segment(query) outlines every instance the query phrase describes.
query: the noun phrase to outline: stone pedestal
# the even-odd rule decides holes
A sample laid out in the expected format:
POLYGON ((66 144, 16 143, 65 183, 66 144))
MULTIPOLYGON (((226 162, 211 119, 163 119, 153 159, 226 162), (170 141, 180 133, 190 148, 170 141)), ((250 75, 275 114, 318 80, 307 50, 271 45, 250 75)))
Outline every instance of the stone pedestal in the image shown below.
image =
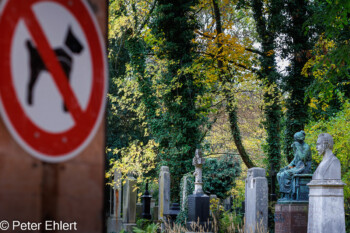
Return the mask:
POLYGON ((188 216, 187 229, 190 231, 199 232, 199 228, 202 228, 205 232, 209 232, 211 227, 209 222, 210 200, 209 196, 208 196, 204 194, 194 194, 188 196, 188 216), (194 224, 197 227, 193 229, 192 225, 194 224))
POLYGON ((247 177, 245 187, 245 233, 254 233, 256 232, 263 233, 267 232, 268 208, 268 185, 267 180, 265 176, 265 169, 261 168, 252 168, 248 170, 247 177))
POLYGON ((343 188, 345 184, 340 180, 312 180, 308 185, 310 190, 309 199, 309 214, 308 233, 328 233, 332 232, 341 233, 345 233, 345 224, 344 203, 343 188))
POLYGON ((290 202, 292 203, 275 204, 275 233, 307 233, 308 215, 308 202, 302 203, 296 203, 290 202))

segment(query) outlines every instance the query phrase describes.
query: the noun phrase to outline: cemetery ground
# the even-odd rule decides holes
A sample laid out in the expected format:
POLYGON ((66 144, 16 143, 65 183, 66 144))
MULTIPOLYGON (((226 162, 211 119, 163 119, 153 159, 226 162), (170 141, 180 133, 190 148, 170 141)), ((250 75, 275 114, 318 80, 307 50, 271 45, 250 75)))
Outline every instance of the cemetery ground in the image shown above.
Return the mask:
POLYGON ((6 32, 0 39, 0 85, 0 150, 1 156, 1 218, 16 221, 17 214, 13 206, 23 206, 21 216, 23 221, 43 222, 54 219, 76 220, 80 232, 101 231, 104 220, 93 221, 105 202, 105 217, 110 232, 133 231, 135 227, 163 230, 171 228, 173 223, 188 229, 197 224, 193 231, 209 231, 222 232, 256 230, 276 232, 282 229, 318 229, 323 224, 316 220, 324 217, 342 231, 350 231, 350 128, 349 22, 350 8, 347 0, 309 1, 256 0, 251 1, 203 0, 110 0, 68 1, 22 0, 20 11, 14 0, 0 0, 0 27, 6 32), (318 174, 328 166, 333 168, 329 176, 318 174), (331 210, 329 215, 315 214, 320 206, 322 211, 331 210), (33 13, 31 9, 43 3, 44 7, 33 13), (330 206, 326 197, 334 198, 330 206))
POLYGON ((292 233, 350 233, 350 0, 250 0, 0 0, 0 154, 0 230, 13 232, 24 231, 40 232, 125 233, 139 232, 292 233))
POLYGON ((106 197, 109 201, 106 215, 109 232, 154 232, 159 231, 180 232, 224 232, 247 232, 251 231, 274 232, 311 232, 321 224, 316 220, 322 217, 307 216, 315 211, 315 197, 325 207, 329 201, 322 191, 331 193, 338 201, 337 212, 332 215, 342 231, 350 232, 350 190, 349 185, 350 137, 349 122, 350 118, 349 45, 349 4, 345 1, 261 1, 213 1, 201 0, 167 1, 130 1, 109 0, 108 40, 109 85, 106 122, 107 126, 106 147, 107 164, 106 177, 106 197), (325 183, 313 180, 313 176, 319 165, 323 165, 323 154, 316 149, 318 138, 321 133, 329 133, 334 141, 330 157, 339 159, 338 175, 330 189, 324 187, 325 183), (197 222, 198 227, 189 231, 189 227, 197 222))

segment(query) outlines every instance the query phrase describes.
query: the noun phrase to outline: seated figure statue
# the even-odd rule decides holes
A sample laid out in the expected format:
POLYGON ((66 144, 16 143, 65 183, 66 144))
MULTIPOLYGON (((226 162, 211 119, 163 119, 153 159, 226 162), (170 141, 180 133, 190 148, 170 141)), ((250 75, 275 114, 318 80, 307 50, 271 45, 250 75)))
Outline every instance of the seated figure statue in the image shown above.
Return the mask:
POLYGON ((311 151, 309 145, 304 142, 305 138, 305 131, 301 131, 294 134, 295 142, 291 145, 294 153, 294 158, 292 162, 287 166, 283 168, 278 172, 277 177, 279 184, 282 197, 280 200, 291 200, 292 184, 292 179, 295 174, 304 174, 311 173, 311 151))

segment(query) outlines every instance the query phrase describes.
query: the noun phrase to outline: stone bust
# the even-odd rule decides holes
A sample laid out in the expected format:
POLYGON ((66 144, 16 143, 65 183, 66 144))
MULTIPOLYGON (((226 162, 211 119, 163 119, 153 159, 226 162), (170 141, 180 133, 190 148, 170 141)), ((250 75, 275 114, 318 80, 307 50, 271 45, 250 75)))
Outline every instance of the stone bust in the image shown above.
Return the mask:
POLYGON ((313 175, 313 180, 340 180, 341 178, 341 167, 340 162, 337 158, 332 152, 333 146, 334 144, 333 139, 331 135, 327 133, 323 133, 319 135, 316 146, 316 150, 317 150, 319 155, 323 155, 323 159, 322 161, 317 168, 314 174, 313 175))

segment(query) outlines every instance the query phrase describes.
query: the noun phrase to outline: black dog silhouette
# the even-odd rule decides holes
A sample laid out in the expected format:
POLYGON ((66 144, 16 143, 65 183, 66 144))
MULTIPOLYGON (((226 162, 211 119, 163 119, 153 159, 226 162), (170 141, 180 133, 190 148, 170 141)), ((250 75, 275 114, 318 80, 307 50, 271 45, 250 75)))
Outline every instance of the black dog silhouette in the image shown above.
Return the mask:
MULTIPOLYGON (((66 37, 65 42, 66 49, 63 47, 54 49, 57 58, 60 63, 63 70, 69 82, 71 69, 73 64, 72 65, 73 60, 70 54, 74 53, 75 54, 79 54, 83 50, 83 46, 81 44, 72 32, 71 27, 69 27, 66 37)), ((28 105, 33 105, 33 90, 38 78, 39 74, 43 71, 47 71, 47 68, 40 55, 38 51, 30 40, 26 40, 26 45, 28 49, 30 57, 30 79, 28 85, 27 101, 28 105)), ((63 104, 63 108, 66 113, 68 111, 65 104, 63 104)))

